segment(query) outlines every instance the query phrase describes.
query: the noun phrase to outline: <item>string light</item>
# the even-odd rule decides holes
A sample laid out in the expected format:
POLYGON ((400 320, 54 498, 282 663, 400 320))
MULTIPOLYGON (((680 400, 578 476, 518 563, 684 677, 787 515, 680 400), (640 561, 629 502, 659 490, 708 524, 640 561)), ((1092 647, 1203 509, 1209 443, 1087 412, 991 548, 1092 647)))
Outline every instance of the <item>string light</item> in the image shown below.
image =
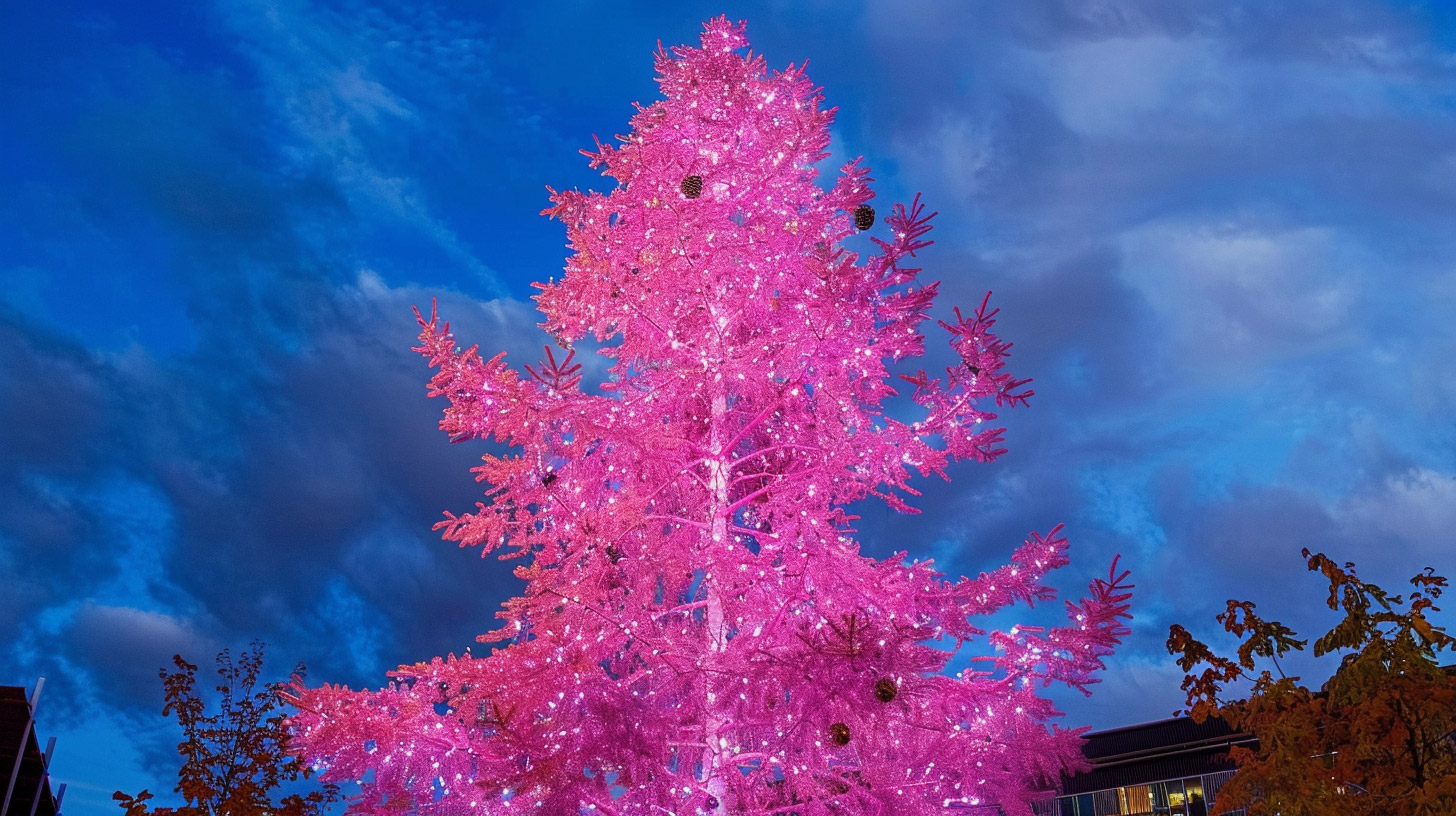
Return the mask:
POLYGON ((377 692, 296 687, 295 745, 331 779, 361 779, 363 809, 519 813, 524 803, 541 812, 768 814, 816 801, 850 814, 869 801, 902 814, 935 814, 952 802, 1023 802, 1037 781, 1079 760, 1077 736, 1046 725, 1058 712, 1034 688, 1055 680, 1083 690, 1126 631, 1127 591, 1120 575, 1094 583, 1069 626, 982 633, 971 621, 1015 603, 1046 599, 1045 574, 1067 563, 1061 529, 1031 537, 996 571, 954 581, 902 553, 882 562, 859 555, 846 506, 872 495, 909 512, 915 477, 945 474, 952 461, 996 459, 1002 439, 983 403, 1022 405, 1032 393, 1003 370, 1009 346, 992 334, 996 312, 986 305, 941 323, 964 362, 938 379, 918 370, 893 380, 892 364, 924 354, 923 325, 937 293, 906 261, 926 246, 931 217, 918 200, 876 217, 868 170, 852 160, 824 188, 817 182, 833 114, 800 67, 769 73, 761 57, 744 55, 744 27, 719 18, 706 24, 700 48, 675 48, 656 57, 663 100, 637 110, 629 134, 586 154, 616 185, 609 192, 553 191, 548 214, 564 223, 572 251, 562 276, 536 288, 544 329, 569 353, 518 371, 456 343, 447 323, 421 316, 421 352, 436 370, 429 393, 451 400, 440 426, 454 439, 490 438, 511 448, 475 468, 488 500, 439 524, 447 540, 516 559, 525 591, 505 604, 489 656, 453 655, 402 668, 377 692), (602 395, 583 390, 570 349, 590 337, 610 363, 602 395), (975 641, 994 647, 954 677, 942 674, 955 648, 975 641), (904 382, 921 415, 909 424, 894 419, 886 404, 904 382), (857 231, 869 231, 879 251, 864 258, 841 244, 857 231))

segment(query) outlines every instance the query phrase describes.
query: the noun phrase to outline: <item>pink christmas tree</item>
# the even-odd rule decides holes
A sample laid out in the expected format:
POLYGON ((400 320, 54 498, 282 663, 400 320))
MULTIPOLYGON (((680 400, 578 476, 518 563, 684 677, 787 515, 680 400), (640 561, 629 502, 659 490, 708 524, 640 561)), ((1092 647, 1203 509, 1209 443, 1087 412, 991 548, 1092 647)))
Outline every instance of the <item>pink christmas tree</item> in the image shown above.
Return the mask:
POLYGON ((586 153, 616 184, 611 193, 554 192, 548 214, 565 223, 573 252, 561 281, 538 287, 545 328, 566 350, 590 335, 612 362, 602 393, 585 393, 571 352, 518 372, 456 344, 447 324, 422 319, 421 351, 436 369, 430 394, 450 399, 441 426, 455 439, 493 438, 512 449, 475 469, 489 500, 440 523, 446 539, 520 559, 524 593, 506 603, 489 657, 451 656, 399 669, 380 692, 294 686, 296 748, 333 780, 363 780, 352 812, 483 814, 926 814, 964 803, 1029 814, 1031 798, 1080 761, 1078 732, 1050 724, 1060 714, 1037 691, 1057 681, 1084 690, 1127 629, 1126 573, 1095 581, 1062 627, 986 633, 971 622, 1012 604, 1050 599, 1045 573, 1067 562, 1060 528, 1030 538, 996 571, 954 581, 900 552, 884 562, 860 555, 846 506, 872 495, 907 513, 915 476, 940 475, 954 459, 994 460, 1003 439, 981 404, 1018 405, 1032 394, 1002 369, 1010 344, 997 340, 988 306, 941 324, 959 361, 938 378, 920 371, 893 379, 887 365, 923 354, 922 326, 937 292, 904 263, 927 245, 930 217, 919 203, 895 207, 876 230, 867 170, 850 161, 827 192, 815 183, 833 113, 800 68, 769 74, 761 57, 745 54, 744 28, 721 18, 707 23, 700 47, 657 54, 663 100, 638 111, 620 145, 586 153), (854 231, 869 231, 879 252, 865 261, 839 245, 854 231), (982 643, 975 669, 942 675, 956 649, 982 643))

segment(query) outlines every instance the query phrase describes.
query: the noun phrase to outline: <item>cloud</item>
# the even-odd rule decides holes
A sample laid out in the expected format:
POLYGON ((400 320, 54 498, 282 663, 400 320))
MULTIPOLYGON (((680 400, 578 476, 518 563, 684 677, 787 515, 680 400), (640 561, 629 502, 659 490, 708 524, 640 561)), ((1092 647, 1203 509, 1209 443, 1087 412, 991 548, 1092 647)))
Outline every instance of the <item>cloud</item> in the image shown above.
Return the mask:
POLYGON ((1093 135, 1145 134, 1149 124, 1171 121, 1170 110, 1182 114, 1176 121, 1185 126, 1200 119, 1220 119, 1236 107, 1237 91, 1231 88, 1215 42, 1155 35, 1104 39, 1082 42, 1042 55, 1049 93, 1061 120, 1078 133, 1093 135))
POLYGON ((208 665, 217 650, 215 643, 195 630, 188 621, 168 615, 144 610, 86 603, 77 610, 65 635, 70 656, 87 669, 97 697, 119 707, 155 708, 161 701, 162 691, 157 672, 162 669, 173 670, 172 655, 179 654, 191 662, 208 665))
POLYGON ((62 596, 84 595, 99 582, 98 568, 109 561, 104 551, 95 547, 104 539, 104 524, 92 511, 91 497, 115 457, 136 453, 117 440, 129 412, 124 404, 131 391, 99 359, 59 335, 24 325, 16 314, 0 309, 0 449, 6 452, 0 459, 0 568, 5 576, 5 591, 0 593, 0 644, 17 644, 33 615, 62 596))
POLYGON ((1450 569, 1440 563, 1450 558, 1450 543, 1456 527, 1456 475, 1422 467, 1416 467, 1402 473, 1391 474, 1369 489, 1347 495, 1336 508, 1336 515, 1344 523, 1387 539, 1394 538, 1404 543, 1407 557, 1424 558, 1427 563, 1410 565, 1412 570, 1420 566, 1431 565, 1441 569, 1450 569))
MULTIPOLYGON (((69 179, 36 181, 28 198, 43 212, 66 206, 74 218, 32 225, 45 234, 65 232, 76 242, 52 241, 36 268, 33 297, 49 307, 31 315, 0 309, 3 348, 0 479, 0 556, 9 590, 0 601, 0 640, 17 671, 111 672, 98 635, 125 608, 194 626, 195 648, 265 637, 285 663, 305 656, 320 676, 363 684, 419 650, 458 651, 489 627, 510 569, 442 544, 429 529, 445 509, 467 510, 479 494, 468 472, 485 444, 452 446, 435 428, 441 406, 423 398, 429 370, 411 348, 418 330, 409 308, 436 297, 463 339, 508 347, 516 363, 540 354, 530 305, 506 299, 476 301, 446 287, 388 283, 362 259, 374 256, 398 280, 396 260, 379 257, 367 236, 408 232, 417 246, 447 239, 419 187, 418 176, 398 162, 394 148, 434 140, 444 161, 463 149, 418 121, 468 106, 460 95, 485 72, 479 31, 434 17, 350 17, 326 9, 235 4, 217 27, 254 62, 260 89, 232 70, 194 71, 145 47, 98 46, 92 53, 118 68, 79 94, 73 111, 42 122, 69 179), (159 284, 163 304, 184 315, 156 347, 132 342, 99 351, 88 327, 66 326, 51 297, 74 265, 96 267, 84 280, 126 299, 159 284), (371 200, 367 185, 394 186, 397 196, 371 200), (63 635, 62 650, 40 650, 37 638, 63 635), (445 83, 431 78, 441 68, 455 71, 445 83), (320 621, 300 634, 298 620, 320 621)), ((150 670, 122 677, 105 706, 152 712, 142 692, 156 683, 150 670)), ((479 269, 457 253, 454 268, 479 269)))
POLYGON ((1100 683, 1091 687, 1092 695, 1086 698, 1074 690, 1049 690, 1048 695, 1062 710, 1076 713, 1059 724, 1063 727, 1091 727, 1095 729, 1115 728, 1164 719, 1185 708, 1185 699, 1179 687, 1184 675, 1166 652, 1149 654, 1128 654, 1124 651, 1109 658, 1100 683))
MULTIPOLYGON (((389 288, 366 274, 357 286, 332 289, 326 302, 313 301, 299 352, 274 360, 252 399, 273 407, 259 413, 223 401, 192 417, 191 433, 202 437, 221 421, 241 443, 233 450, 198 448, 161 457, 155 466, 177 515, 177 541, 168 571, 188 593, 201 599, 228 630, 260 632, 271 639, 319 613, 344 629, 328 630, 331 637, 345 637, 366 600, 379 648, 460 647, 488 623, 494 595, 470 592, 471 581, 496 586, 510 574, 493 562, 465 569, 452 559, 470 558, 437 541, 428 530, 445 509, 466 509, 479 495, 468 469, 484 444, 451 446, 435 428, 441 406, 423 398, 428 369, 409 349, 417 332, 408 304, 428 299, 423 291, 389 288)), ((514 346, 517 358, 528 353, 533 322, 523 304, 503 302, 482 306, 446 296, 441 308, 463 339, 514 346)), ((315 666, 317 671, 356 677, 357 656, 336 655, 315 666)), ((195 359, 187 370, 200 383, 211 362, 195 359)), ((305 642, 285 637, 290 649, 305 642)))
MULTIPOLYGON (((49 708, 55 722, 83 719, 88 698, 128 717, 154 716, 158 684, 154 669, 176 650, 192 661, 208 661, 219 643, 235 645, 257 636, 271 642, 276 663, 306 660, 319 678, 377 684, 386 668, 417 656, 417 650, 460 651, 487 627, 508 569, 441 543, 427 530, 445 508, 466 508, 478 491, 467 472, 474 455, 463 446, 451 447, 432 426, 436 407, 423 400, 424 363, 409 352, 407 335, 391 350, 375 335, 383 315, 361 308, 366 330, 321 331, 303 356, 272 372, 292 388, 254 391, 253 399, 288 407, 265 420, 213 401, 205 358, 163 365, 168 392, 149 392, 157 411, 125 430, 127 446, 141 453, 131 462, 106 462, 110 478, 94 484, 49 483, 85 535, 70 532, 56 554, 66 573, 29 553, 17 575, 19 609, 5 611, 25 633, 7 645, 11 657, 40 675, 69 677, 70 704, 49 708), (124 467, 149 481, 156 507, 114 487, 117 469, 124 467), (232 427, 250 439, 242 451, 207 444, 217 426, 232 427), (75 607, 73 592, 113 600, 75 607), (158 515, 170 519, 143 531, 129 528, 158 515), (392 366, 369 353, 397 359, 397 381, 386 375, 392 366), (358 372, 339 371, 345 363, 365 366, 358 372)), ((407 326, 406 297, 373 284, 363 287, 388 298, 401 327, 407 326)), ((490 325, 471 312, 488 313, 471 304, 458 312, 465 326, 490 325)), ((152 747, 144 751, 157 768, 170 753, 152 747)), ((15 529, 27 546, 38 543, 34 529, 15 529)), ((368 304, 369 296, 343 291, 350 305, 368 304)), ((21 558, 20 549, 0 548, 7 561, 21 558)), ((48 521, 47 507, 31 504, 39 519, 48 521)), ((511 337, 526 337, 530 327, 514 326, 511 337)), ((521 309, 497 308, 496 315, 521 314, 521 309)))
MULTIPOLYGON (((211 374, 230 362, 226 350, 175 361, 89 358, 68 342, 12 321, 6 372, 19 377, 43 367, 72 377, 37 377, 51 386, 50 397, 75 413, 67 437, 26 439, 0 487, 14 498, 0 515, 0 559, 11 567, 1 617, 13 649, 24 645, 17 633, 48 609, 62 613, 76 596, 132 597, 153 608, 123 614, 104 604, 76 611, 66 655, 79 668, 107 675, 116 685, 113 706, 143 705, 154 675, 122 672, 111 664, 123 652, 105 649, 99 634, 115 623, 134 641, 153 632, 162 652, 184 642, 208 655, 202 632, 214 643, 259 636, 276 643, 287 659, 315 651, 296 631, 296 621, 321 617, 332 624, 314 633, 318 642, 348 643, 360 624, 373 631, 374 651, 328 651, 316 670, 360 681, 422 648, 459 651, 487 628, 510 571, 439 542, 428 530, 445 509, 465 510, 479 493, 467 470, 483 446, 451 446, 434 427, 440 406, 423 398, 428 369, 409 349, 416 331, 408 304, 428 298, 418 290, 392 289, 368 275, 288 321, 308 326, 296 354, 267 354, 268 364, 242 380, 256 384, 241 393, 235 380, 219 384, 211 374), (181 613, 206 629, 185 633, 162 625, 181 613), (139 481, 140 493, 112 486, 124 476, 139 481)), ((481 305, 447 295, 442 309, 465 338, 514 347, 516 359, 532 354, 533 319, 524 305, 508 302, 481 305)), ((16 400, 5 403, 5 422, 45 426, 47 403, 16 400)))
POLYGON ((1229 374, 1265 359, 1301 353, 1341 341, 1359 299, 1361 272, 1371 264, 1373 257, 1336 230, 1314 226, 1273 227, 1267 218, 1245 218, 1221 222, 1164 220, 1149 223, 1124 233, 1119 244, 1124 258, 1123 276, 1160 316, 1185 370, 1200 379, 1210 373, 1229 374))
POLYGON ((973 202, 983 191, 987 176, 995 170, 998 153, 992 132, 981 122, 943 112, 923 129, 895 134, 892 152, 902 157, 902 172, 921 178, 934 178, 940 180, 939 189, 945 193, 947 200, 962 204, 973 202))
POLYGON ((408 21, 378 7, 360 16, 297 2, 265 4, 248 0, 230 0, 219 5, 222 24, 236 39, 236 48, 253 66, 272 114, 285 129, 280 151, 294 172, 324 172, 354 207, 367 217, 388 218, 425 236, 449 261, 468 270, 497 293, 501 282, 447 219, 438 214, 415 169, 402 160, 404 151, 429 148, 438 113, 465 101, 459 89, 492 81, 481 57, 487 46, 476 28, 444 25, 432 11, 408 21))

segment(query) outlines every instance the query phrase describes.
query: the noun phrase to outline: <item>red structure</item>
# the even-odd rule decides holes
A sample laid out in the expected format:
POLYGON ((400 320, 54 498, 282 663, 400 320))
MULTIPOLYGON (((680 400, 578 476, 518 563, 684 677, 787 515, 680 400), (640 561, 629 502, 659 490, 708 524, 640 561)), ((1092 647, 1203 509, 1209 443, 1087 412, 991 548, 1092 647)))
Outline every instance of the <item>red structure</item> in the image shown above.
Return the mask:
POLYGON ((29 698, 24 687, 0 686, 0 774, 4 784, 4 798, 0 805, 0 816, 58 816, 65 787, 61 785, 59 791, 53 794, 48 769, 55 741, 53 736, 42 753, 34 727, 34 710, 45 679, 41 678, 29 698))

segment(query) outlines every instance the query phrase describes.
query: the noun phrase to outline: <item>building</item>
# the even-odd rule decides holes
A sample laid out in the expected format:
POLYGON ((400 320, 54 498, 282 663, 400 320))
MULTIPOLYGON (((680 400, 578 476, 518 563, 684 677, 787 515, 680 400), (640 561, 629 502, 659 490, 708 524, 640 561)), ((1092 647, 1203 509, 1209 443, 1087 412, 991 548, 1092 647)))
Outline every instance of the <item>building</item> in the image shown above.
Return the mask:
POLYGON ((1254 745, 1253 736, 1236 732, 1221 719, 1210 718, 1200 725, 1185 717, 1087 733, 1084 753, 1092 767, 1063 780, 1062 795, 1047 800, 1038 810, 1039 816, 1217 816, 1232 811, 1219 810, 1216 797, 1221 786, 1233 775, 1235 767, 1227 755, 1232 745, 1254 745))
POLYGON ((49 763, 55 740, 51 738, 44 752, 40 748, 34 726, 34 707, 44 682, 43 677, 37 684, 35 693, 28 698, 24 687, 0 686, 0 790, 4 791, 0 806, 0 816, 58 816, 65 785, 53 795, 48 771, 49 763))

